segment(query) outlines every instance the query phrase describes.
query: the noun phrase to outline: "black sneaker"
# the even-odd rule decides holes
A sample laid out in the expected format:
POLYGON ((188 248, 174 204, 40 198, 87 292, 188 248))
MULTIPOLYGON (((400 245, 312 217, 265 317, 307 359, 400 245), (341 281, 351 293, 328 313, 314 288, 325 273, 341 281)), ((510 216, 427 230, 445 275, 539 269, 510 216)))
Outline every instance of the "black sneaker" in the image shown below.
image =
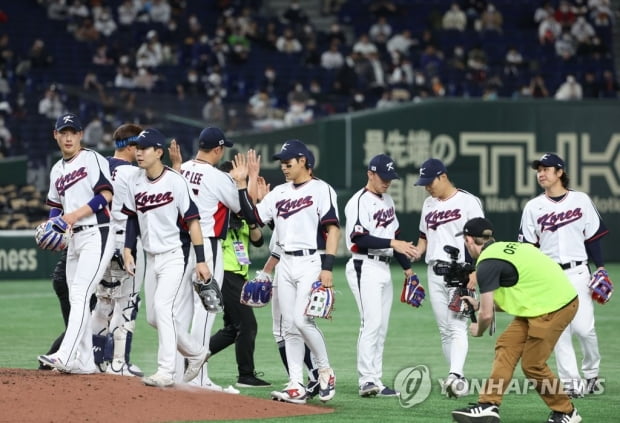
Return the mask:
POLYGON ((572 413, 563 413, 555 411, 552 411, 546 423, 579 423, 583 420, 574 407, 572 413))
POLYGON ((268 387, 272 385, 270 383, 257 377, 256 372, 252 375, 239 376, 236 385, 238 387, 268 387))
POLYGON ((459 423, 499 423, 500 421, 498 406, 488 403, 476 403, 464 408, 452 411, 452 416, 455 421, 459 423))
POLYGON ((601 383, 598 378, 599 377, 595 377, 586 380, 586 392, 589 394, 599 394, 603 392, 603 387, 601 383))
POLYGON ((319 393, 320 385, 318 379, 316 380, 309 380, 306 386, 306 394, 308 398, 314 398, 319 393))

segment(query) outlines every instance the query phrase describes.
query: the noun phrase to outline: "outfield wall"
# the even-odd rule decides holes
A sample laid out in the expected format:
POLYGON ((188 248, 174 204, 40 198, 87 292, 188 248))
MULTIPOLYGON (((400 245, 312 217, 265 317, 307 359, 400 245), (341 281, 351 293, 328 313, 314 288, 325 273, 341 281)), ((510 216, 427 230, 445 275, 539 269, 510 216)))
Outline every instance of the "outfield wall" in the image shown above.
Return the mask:
MULTIPOLYGON (((404 238, 416 241, 421 207, 426 194, 424 188, 414 186, 420 164, 429 157, 437 157, 446 163, 449 175, 456 185, 479 196, 483 202, 487 215, 496 224, 498 239, 516 239, 522 207, 526 201, 541 192, 529 163, 549 150, 565 158, 571 188, 590 193, 611 233, 603 240, 606 261, 620 262, 620 251, 614 249, 611 241, 620 231, 620 101, 559 102, 551 100, 520 101, 440 100, 407 105, 384 111, 370 111, 332 117, 313 124, 264 133, 234 136, 232 153, 253 148, 262 156, 262 173, 273 186, 283 181, 278 162, 270 160, 286 139, 297 138, 307 143, 317 158, 316 175, 332 184, 338 193, 341 213, 349 196, 366 183, 366 165, 371 157, 384 152, 395 159, 401 179, 393 182, 389 192, 394 198, 404 238)), ((0 247, 0 279, 26 277, 22 270, 15 273, 2 265, 1 253, 9 246, 2 237, 0 247)), ((263 249, 253 257, 261 261, 267 249, 263 249)), ((43 273, 47 276, 51 270, 45 268, 43 273)), ((339 252, 344 254, 344 241, 339 252)), ((38 252, 37 257, 47 252, 38 252)))

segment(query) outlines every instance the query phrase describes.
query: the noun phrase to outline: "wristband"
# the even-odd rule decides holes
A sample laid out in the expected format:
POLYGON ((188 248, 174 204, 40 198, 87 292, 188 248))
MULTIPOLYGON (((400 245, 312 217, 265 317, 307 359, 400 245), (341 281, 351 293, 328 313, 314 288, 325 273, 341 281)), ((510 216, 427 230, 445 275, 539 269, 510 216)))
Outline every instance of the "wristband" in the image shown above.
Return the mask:
POLYGON ((94 213, 96 213, 103 209, 108 203, 108 202, 105 197, 101 194, 97 194, 87 203, 93 212, 94 213))
POLYGON ((194 249, 196 257, 196 262, 198 263, 205 262, 205 256, 204 249, 204 245, 200 244, 201 245, 194 245, 194 249))
POLYGON ((321 269, 323 270, 332 271, 335 259, 335 256, 332 254, 325 254, 323 259, 322 262, 321 269))

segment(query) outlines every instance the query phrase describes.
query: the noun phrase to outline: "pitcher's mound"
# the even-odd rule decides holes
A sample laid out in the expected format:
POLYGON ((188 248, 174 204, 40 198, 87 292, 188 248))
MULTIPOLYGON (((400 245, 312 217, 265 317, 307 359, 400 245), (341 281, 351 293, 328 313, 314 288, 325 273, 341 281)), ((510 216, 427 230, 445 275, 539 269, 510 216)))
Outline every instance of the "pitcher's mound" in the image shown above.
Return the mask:
MULTIPOLYGON (((93 375, 71 375, 48 371, 17 369, 0 369, 0 422, 55 422, 124 423, 144 423, 239 419, 254 419, 330 413, 334 410, 323 406, 297 405, 240 395, 228 394, 187 387, 169 388, 155 388, 146 386, 137 378, 101 374, 93 375)), ((265 389, 266 398, 270 393, 265 389)))

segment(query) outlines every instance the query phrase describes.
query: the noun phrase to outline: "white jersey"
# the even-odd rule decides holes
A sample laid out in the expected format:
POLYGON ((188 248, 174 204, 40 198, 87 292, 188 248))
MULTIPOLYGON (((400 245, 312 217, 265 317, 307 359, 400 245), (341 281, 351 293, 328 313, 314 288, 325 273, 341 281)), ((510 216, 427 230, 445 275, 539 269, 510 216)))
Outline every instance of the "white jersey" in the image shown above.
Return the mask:
POLYGON ((128 216, 121 211, 123 204, 127 202, 128 182, 135 178, 137 173, 139 173, 140 168, 131 164, 130 162, 109 156, 108 160, 110 165, 111 178, 114 189, 114 197, 111 209, 112 219, 112 223, 114 226, 114 231, 124 230, 128 216))
POLYGON ((450 245, 459 249, 459 262, 464 262, 464 239, 460 237, 456 238, 455 234, 462 232, 465 223, 470 219, 484 216, 480 198, 458 188, 454 195, 444 201, 433 197, 427 197, 423 204, 419 228, 421 237, 427 239, 427 249, 425 255, 425 263, 431 263, 437 260, 446 261, 450 260, 449 256, 443 249, 445 245, 450 245))
POLYGON ((314 178, 298 186, 290 182, 277 186, 266 195, 261 202, 256 205, 257 216, 261 223, 274 222, 280 247, 284 252, 308 249, 319 249, 324 248, 317 239, 321 229, 317 233, 317 228, 332 224, 339 225, 336 193, 327 183, 319 179, 314 178))
POLYGON ((352 240, 355 236, 366 235, 386 239, 394 239, 399 229, 399 223, 396 216, 394 203, 392 197, 387 194, 378 195, 373 193, 365 188, 358 191, 350 198, 345 207, 346 229, 347 236, 345 238, 347 249, 353 253, 368 254, 380 256, 393 256, 393 248, 375 249, 363 249, 357 246, 352 240))
POLYGON ((543 194, 529 200, 523 211, 519 234, 519 241, 531 243, 539 246, 541 251, 558 263, 567 263, 573 261, 587 261, 587 254, 584 242, 598 236, 602 236, 608 232, 602 224, 601 218, 595 206, 587 194, 580 192, 569 190, 561 200, 556 201, 543 194))
POLYGON ((181 234, 186 233, 186 222, 192 219, 200 218, 196 204, 187 181, 177 172, 165 166, 163 173, 156 180, 150 180, 143 169, 129 182, 127 200, 123 206, 123 213, 130 215, 137 215, 143 248, 148 254, 161 254, 182 246, 181 234))
MULTIPOLYGON (((64 214, 70 213, 85 205, 95 195, 105 190, 113 191, 108 161, 98 153, 89 149, 81 149, 76 155, 69 160, 61 159, 53 165, 50 175, 50 187, 47 198, 47 204, 53 207, 63 209, 64 214)), ((110 213, 109 205, 96 213, 82 218, 73 226, 78 226, 102 224, 110 222, 110 213)))
POLYGON ((225 239, 229 223, 229 209, 238 214, 240 210, 238 190, 235 183, 228 173, 223 172, 207 162, 195 160, 190 160, 182 164, 180 173, 186 178, 195 196, 201 216, 201 227, 204 237, 215 237, 221 239, 225 239))

